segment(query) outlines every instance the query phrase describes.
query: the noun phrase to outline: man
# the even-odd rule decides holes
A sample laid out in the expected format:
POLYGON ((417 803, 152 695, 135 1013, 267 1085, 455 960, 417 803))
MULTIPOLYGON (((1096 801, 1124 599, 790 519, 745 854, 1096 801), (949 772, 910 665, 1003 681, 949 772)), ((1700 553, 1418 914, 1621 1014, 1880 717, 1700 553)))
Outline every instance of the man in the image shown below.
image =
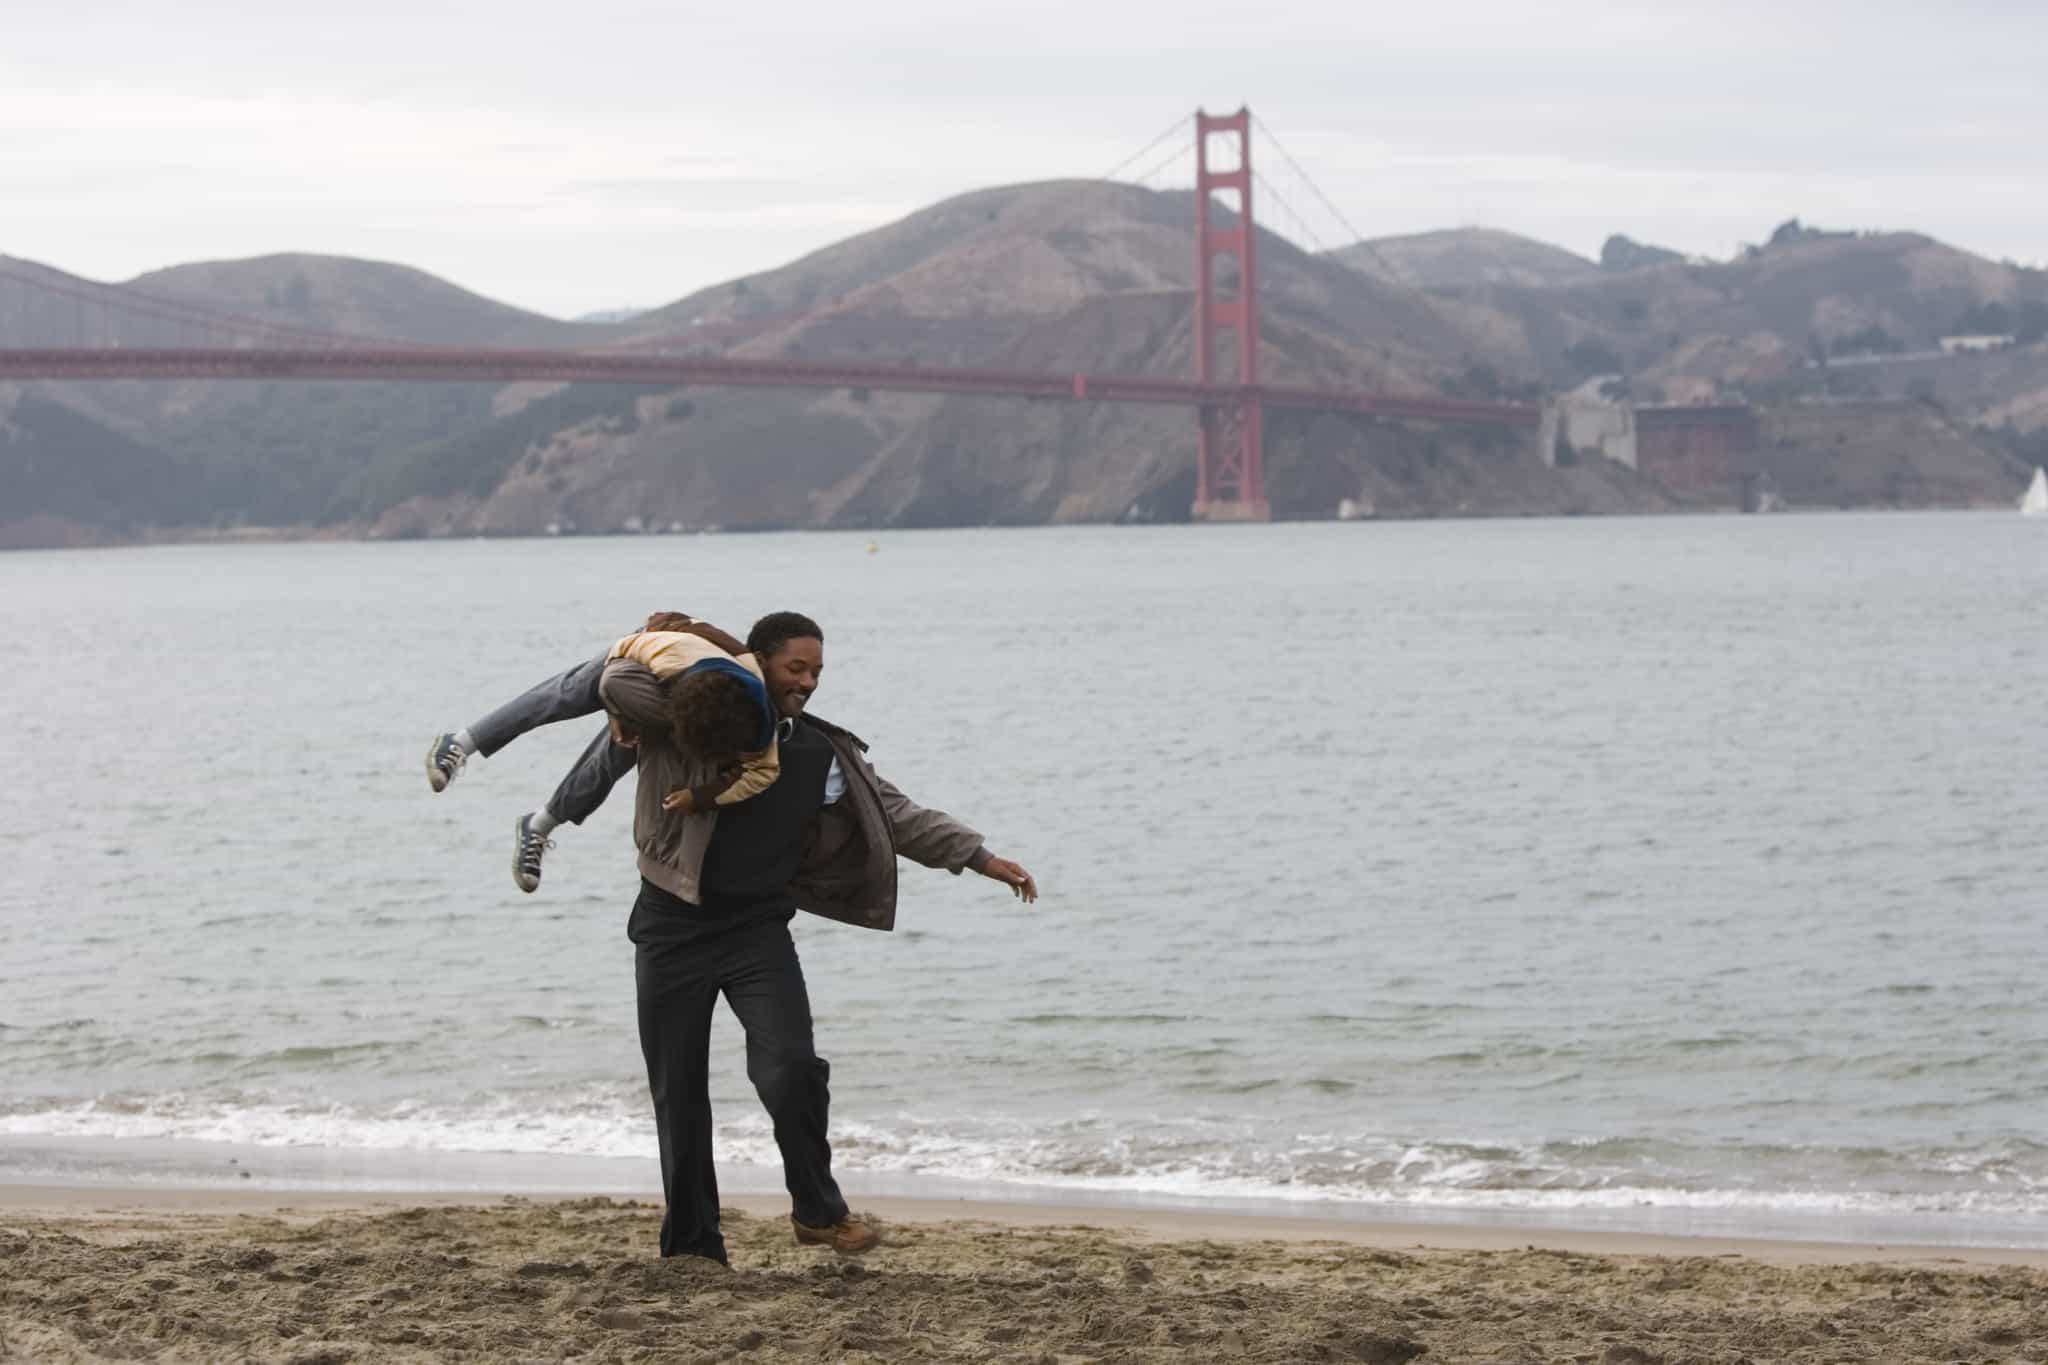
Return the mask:
POLYGON ((655 1111, 666 1202, 660 1253, 728 1259, 719 1226, 708 1083, 708 1040, 716 999, 723 993, 746 1033, 748 1075, 770 1116, 785 1169, 796 1239, 848 1253, 866 1250, 880 1240, 872 1226, 852 1217, 831 1173, 827 1131, 829 1066, 816 1052, 806 986, 788 927, 797 909, 884 931, 895 923, 897 856, 957 873, 967 868, 1009 886, 1024 902, 1036 901, 1037 885, 1024 867, 989 852, 976 832, 942 812, 920 807, 874 771, 857 736, 806 713, 823 669, 823 631, 806 616, 783 611, 761 618, 747 640, 781 716, 780 775, 774 784, 744 803, 713 809, 667 810, 664 795, 717 781, 716 764, 694 755, 665 726, 660 681, 631 658, 607 662, 599 688, 619 742, 638 745, 639 778, 634 831, 643 883, 627 930, 635 946, 639 1028, 655 1111))

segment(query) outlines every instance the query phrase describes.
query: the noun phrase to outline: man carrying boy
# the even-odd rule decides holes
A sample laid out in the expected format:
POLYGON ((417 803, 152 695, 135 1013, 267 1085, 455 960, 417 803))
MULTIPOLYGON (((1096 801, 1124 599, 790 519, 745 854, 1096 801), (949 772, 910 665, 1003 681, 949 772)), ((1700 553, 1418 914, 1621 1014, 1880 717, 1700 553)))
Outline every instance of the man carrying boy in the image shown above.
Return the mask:
POLYGON ((1009 886, 1026 903, 1037 899, 1036 883, 1022 866, 992 854, 975 831, 941 811, 920 807, 874 771, 857 736, 805 712, 823 668, 823 631, 806 616, 784 612, 761 618, 747 640, 780 717, 780 774, 774 784, 742 804, 679 807, 663 796, 717 781, 716 763, 691 752, 666 721, 661 681, 646 664, 630 658, 611 659, 602 667, 598 691, 623 736, 635 740, 640 776, 633 827, 642 881, 627 930, 635 946, 639 1031, 655 1110, 666 1204, 660 1239, 661 1255, 698 1255, 725 1262, 712 1143, 707 1046, 716 999, 723 994, 745 1030, 748 1075, 770 1117, 786 1173, 795 1239, 847 1253, 864 1251, 880 1240, 873 1226, 851 1215, 830 1170, 828 1063, 816 1054, 806 984, 788 927, 798 908, 855 925, 888 931, 895 921, 898 856, 956 873, 969 869, 1009 886))

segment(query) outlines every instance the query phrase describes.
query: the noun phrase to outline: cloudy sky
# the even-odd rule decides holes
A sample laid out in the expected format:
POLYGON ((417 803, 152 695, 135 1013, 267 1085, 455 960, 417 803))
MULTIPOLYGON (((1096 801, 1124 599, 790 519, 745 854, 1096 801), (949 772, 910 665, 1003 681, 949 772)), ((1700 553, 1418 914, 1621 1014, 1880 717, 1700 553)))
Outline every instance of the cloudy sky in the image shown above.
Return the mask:
MULTIPOLYGON (((1232 7, 1058 0, 850 0, 775 4, 386 0, 311 5, 285 0, 0 0, 0 250, 106 280, 181 261, 302 250, 401 260, 512 303, 559 315, 668 301, 700 286, 768 267, 947 195, 992 183, 1103 175, 1193 110, 1250 106, 1332 201, 1330 208, 1260 143, 1275 195, 1259 209, 1272 227, 1317 243, 1475 223, 1506 228, 1592 255, 1609 232, 1720 256, 1793 214, 1828 227, 1913 227, 1987 255, 2048 264, 2048 4, 2041 0, 1803 0, 1530 5, 1524 0, 1297 0, 1232 7)), ((1171 140, 1127 169, 1163 185, 1188 168, 1171 140)))

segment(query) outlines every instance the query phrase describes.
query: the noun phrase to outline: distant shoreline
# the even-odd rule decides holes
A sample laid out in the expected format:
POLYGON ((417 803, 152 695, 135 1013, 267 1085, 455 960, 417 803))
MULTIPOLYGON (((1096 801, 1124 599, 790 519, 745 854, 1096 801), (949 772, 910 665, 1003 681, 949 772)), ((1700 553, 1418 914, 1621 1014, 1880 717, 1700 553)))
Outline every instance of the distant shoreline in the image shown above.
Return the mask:
MULTIPOLYGON (((700 537, 807 533, 871 537, 933 531, 1068 529, 1085 526, 1103 529, 1152 529, 1201 523, 1101 521, 906 527, 771 526, 723 527, 681 531, 530 531, 390 536, 373 534, 363 523, 320 527, 295 525, 212 528, 154 528, 125 538, 71 522, 60 533, 40 518, 0 526, 0 552, 17 551, 142 548, 164 546, 325 543, 397 544, 422 542, 689 539, 700 537)), ((1682 507, 1604 512, 1451 512, 1433 515, 1379 515, 1349 519, 1330 517, 1260 523, 1277 526, 1407 524, 1446 522, 1559 521, 1827 516, 1849 514, 1989 513, 2014 510, 2001 500, 1966 504, 1840 507, 1816 505, 1783 507, 1766 514, 1744 513, 1735 508, 1682 507)))

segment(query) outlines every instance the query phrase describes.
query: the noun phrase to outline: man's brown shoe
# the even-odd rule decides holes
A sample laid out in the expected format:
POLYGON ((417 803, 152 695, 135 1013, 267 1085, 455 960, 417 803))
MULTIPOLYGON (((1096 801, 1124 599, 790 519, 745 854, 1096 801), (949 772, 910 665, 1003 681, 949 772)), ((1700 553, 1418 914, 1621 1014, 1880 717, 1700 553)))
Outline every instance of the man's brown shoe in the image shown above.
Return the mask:
POLYGON ((856 1216, 851 1215, 827 1227, 810 1227, 799 1222, 792 1216, 791 1220, 797 1243, 826 1245, 838 1254, 857 1254, 867 1251, 880 1243, 881 1237, 878 1229, 870 1222, 856 1216))

